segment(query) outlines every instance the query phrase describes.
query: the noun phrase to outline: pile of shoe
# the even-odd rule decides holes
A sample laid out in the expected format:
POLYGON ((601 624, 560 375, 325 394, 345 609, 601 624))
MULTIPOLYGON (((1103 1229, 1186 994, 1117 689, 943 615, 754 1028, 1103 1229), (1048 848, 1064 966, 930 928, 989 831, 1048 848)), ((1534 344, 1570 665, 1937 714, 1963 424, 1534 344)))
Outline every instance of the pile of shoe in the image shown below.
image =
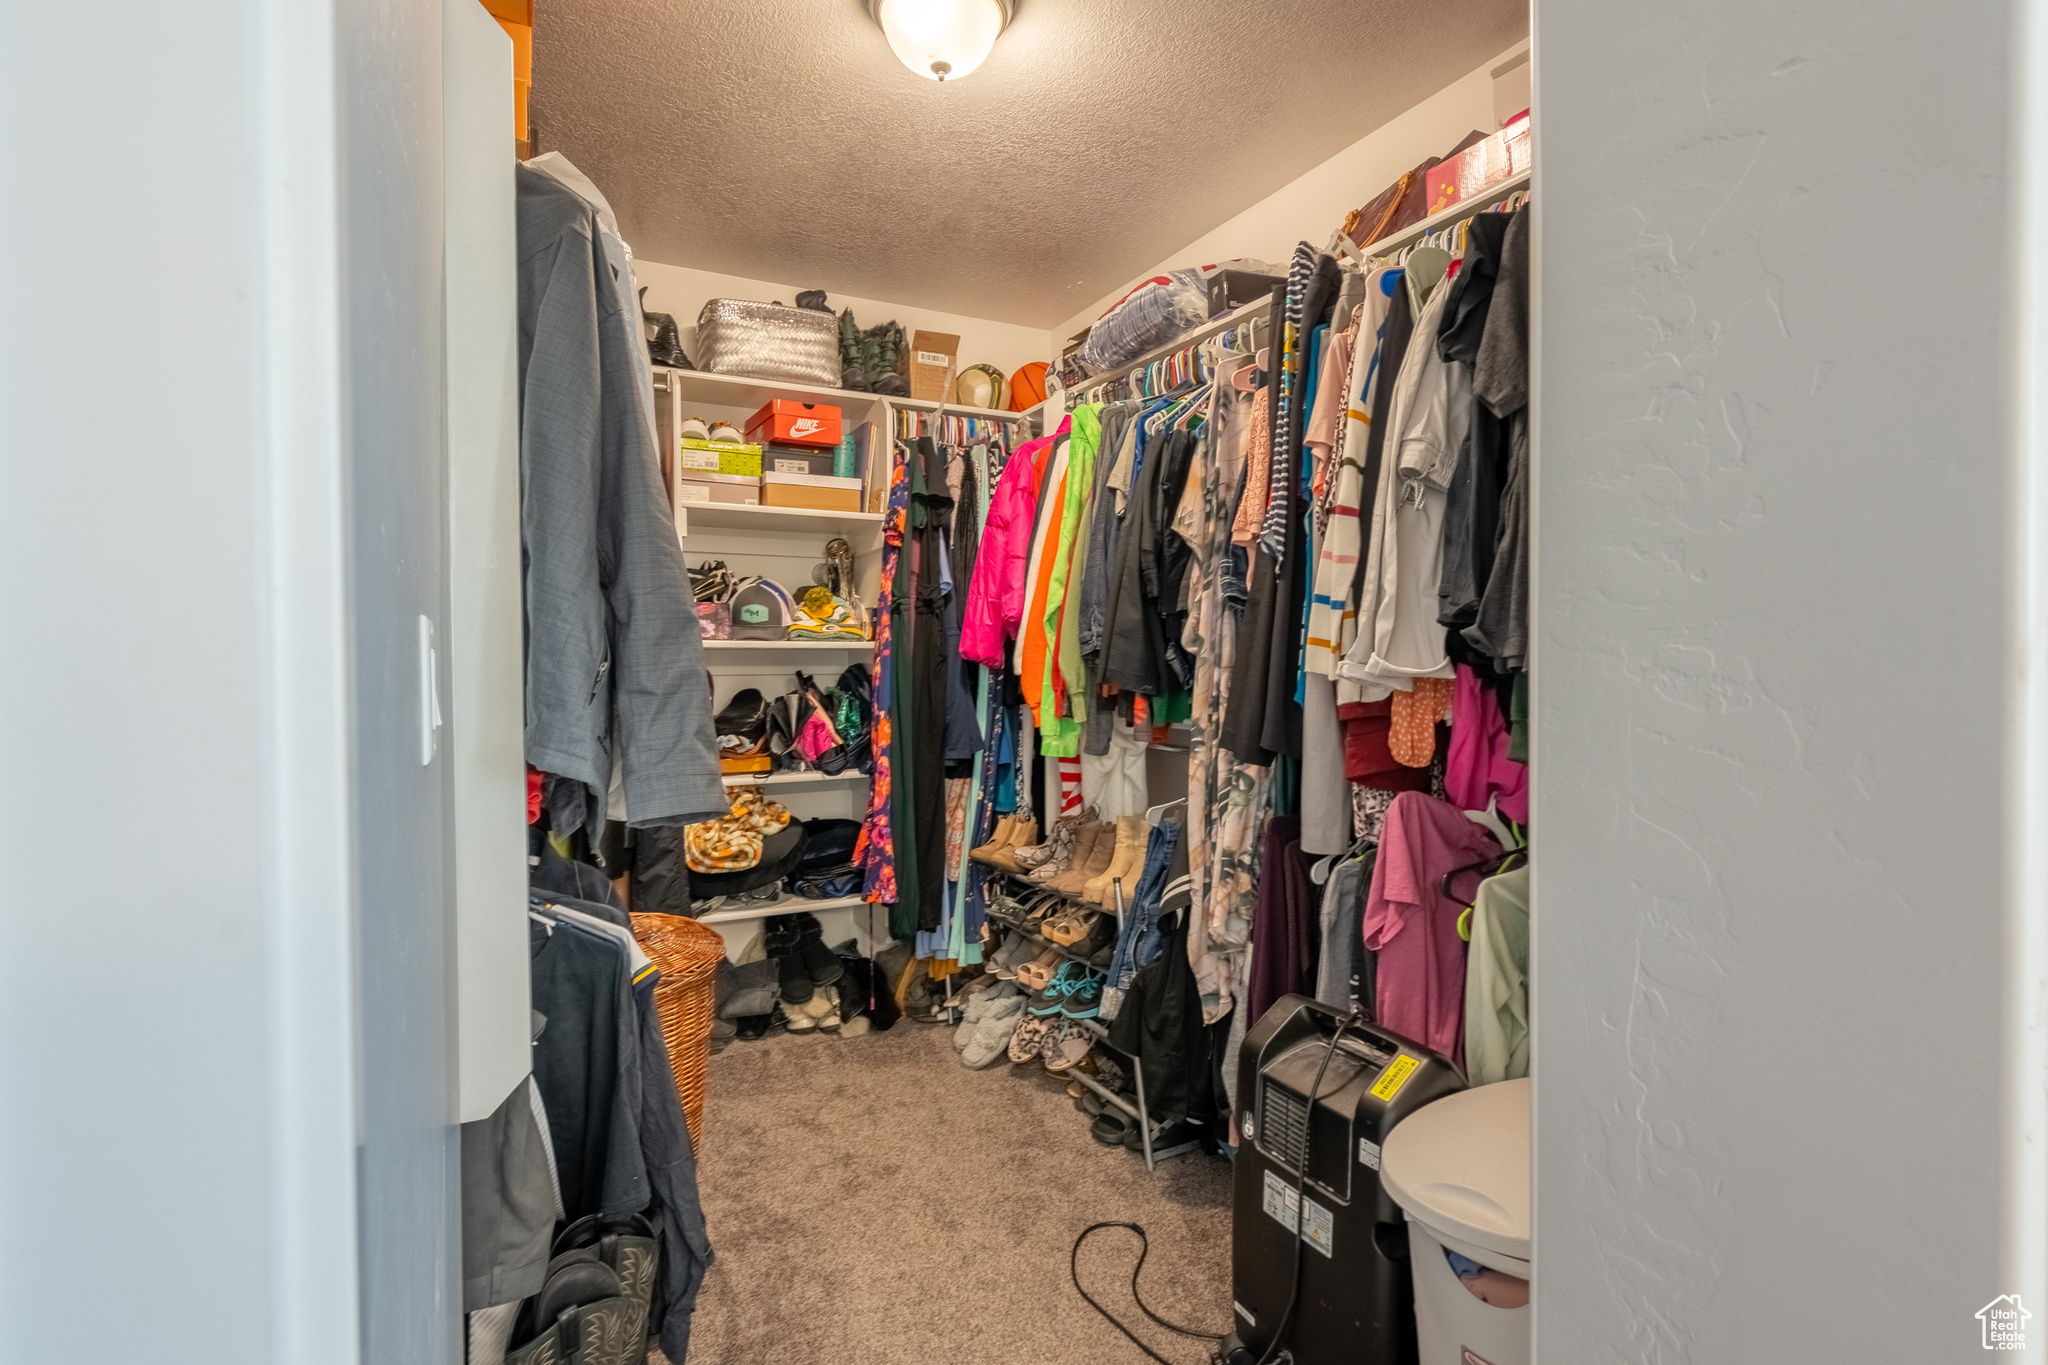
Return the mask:
POLYGON ((1013 982, 984 976, 981 980, 995 982, 988 988, 970 993, 962 1009, 962 1019, 955 1032, 954 1044, 961 1054, 962 1064, 972 1069, 982 1069, 1002 1059, 1006 1053, 1012 1036, 1024 1015, 1026 996, 1013 982))
POLYGON ((1109 904, 1113 885, 1120 880, 1128 900, 1142 867, 1145 851, 1146 828, 1143 816, 1128 816, 1113 820, 1082 819, 1074 823, 1071 842, 1065 849, 1057 849, 1030 873, 1032 879, 1068 897, 1099 905, 1109 904))
POLYGON ((1036 820, 1027 810, 1021 809, 997 822, 988 842, 970 851, 972 859, 1014 874, 1020 874, 1026 870, 1015 858, 1014 852, 1038 843, 1038 828, 1036 820))
POLYGON ((981 862, 1030 879, 1065 896, 1105 907, 1115 905, 1115 888, 1120 881, 1127 901, 1143 868, 1148 830, 1142 814, 1101 821, 1088 812, 1058 820, 1043 841, 1038 841, 1036 820, 1021 810, 997 824, 989 841, 973 850, 971 856, 981 862))
POLYGON ((810 913, 768 917, 764 925, 764 946, 768 958, 777 964, 781 1006, 790 1032, 838 1031, 843 1023, 836 983, 844 976, 844 966, 838 954, 824 944, 821 923, 810 913))

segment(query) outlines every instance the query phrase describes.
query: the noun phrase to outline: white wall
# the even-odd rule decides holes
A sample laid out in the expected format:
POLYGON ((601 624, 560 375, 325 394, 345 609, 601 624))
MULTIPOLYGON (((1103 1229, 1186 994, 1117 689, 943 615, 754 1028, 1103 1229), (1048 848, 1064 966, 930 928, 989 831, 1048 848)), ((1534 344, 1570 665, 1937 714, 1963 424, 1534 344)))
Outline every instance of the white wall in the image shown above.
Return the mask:
POLYGON ((2040 381, 2016 307, 2039 265, 2040 194, 2023 200, 2015 129, 2040 125, 2019 107, 2020 6, 1909 7, 1750 0, 1661 8, 1620 0, 1539 0, 1535 32, 1539 301, 1533 912, 1537 1361, 1554 1365, 1980 1360, 1978 1310, 1998 1294, 2021 1293, 2034 1314, 2030 1360, 2044 1354, 2041 1167, 2040 736, 2041 616, 2020 594, 2042 553, 2015 529, 2038 503, 2041 445, 2020 440, 2021 401, 2040 381))
POLYGON ((9 257, 48 264, 0 276, 0 640, 0 818, 19 856, 0 914, 0 1358, 37 1361, 108 1351, 237 1365, 350 1365, 358 1360, 356 1173, 384 1155, 356 1147, 350 684, 337 293, 335 7, 315 0, 196 0, 176 7, 0 6, 0 113, 19 136, 7 191, 18 207, 0 230, 9 257), (141 145, 137 129, 177 127, 176 153, 141 145))
MULTIPOLYGON (((990 363, 1008 375, 1027 362, 1046 360, 1052 335, 1045 330, 828 292, 827 303, 837 312, 850 307, 862 329, 894 319, 905 328, 906 342, 918 328, 961 337, 960 366, 990 363)), ((635 259, 635 268, 640 284, 646 287, 645 303, 648 310, 672 313, 682 331, 685 351, 693 353, 693 330, 702 305, 711 298, 729 297, 794 304, 798 291, 827 286, 821 283, 779 284, 635 259)))
MULTIPOLYGON (((1166 270, 1242 257, 1263 259, 1284 270, 1298 240, 1309 240, 1320 249, 1350 211, 1365 203, 1423 160, 1446 153, 1473 130, 1490 133, 1497 128, 1492 68, 1529 46, 1525 41, 1428 98, 1229 220, 1156 263, 1054 328, 1050 334, 1056 351, 1063 349, 1067 340, 1099 318, 1139 280, 1166 270)), ((1227 117, 1227 100, 1218 105, 1217 117, 1227 117)))

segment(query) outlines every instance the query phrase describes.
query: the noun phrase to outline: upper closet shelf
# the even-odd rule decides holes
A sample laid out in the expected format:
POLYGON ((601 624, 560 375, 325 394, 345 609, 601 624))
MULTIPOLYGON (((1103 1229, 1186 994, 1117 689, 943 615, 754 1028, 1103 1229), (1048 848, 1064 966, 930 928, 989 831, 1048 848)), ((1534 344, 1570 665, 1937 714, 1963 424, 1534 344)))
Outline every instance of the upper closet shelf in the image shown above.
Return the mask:
MULTIPOLYGON (((984 408, 950 403, 945 406, 945 416, 1011 421, 1023 420, 1036 408, 1017 411, 984 408)), ((940 405, 935 401, 900 397, 888 397, 883 400, 893 407, 924 412, 934 412, 940 405)))
POLYGON ((1469 199, 1453 204, 1440 212, 1366 245, 1360 252, 1364 257, 1373 258, 1389 255, 1413 243, 1428 234, 1475 215, 1488 206, 1499 202, 1514 192, 1529 187, 1532 172, 1523 171, 1487 188, 1469 199))
MULTIPOLYGON (((775 398, 830 403, 845 409, 869 409, 884 403, 897 408, 929 412, 940 406, 936 401, 880 395, 868 392, 794 382, 748 378, 701 371, 682 370, 656 366, 653 370, 663 386, 674 385, 684 404, 696 403, 707 406, 757 408, 775 398)), ((1028 413, 951 404, 946 404, 946 415, 999 420, 1020 420, 1028 413)))
MULTIPOLYGON (((667 377, 667 383, 674 385, 684 404, 757 409, 771 400, 779 398, 815 403, 830 403, 845 408, 866 409, 882 401, 879 396, 871 393, 794 382, 756 379, 706 372, 655 367, 655 375, 667 377)), ((690 416, 686 406, 684 416, 690 416)))

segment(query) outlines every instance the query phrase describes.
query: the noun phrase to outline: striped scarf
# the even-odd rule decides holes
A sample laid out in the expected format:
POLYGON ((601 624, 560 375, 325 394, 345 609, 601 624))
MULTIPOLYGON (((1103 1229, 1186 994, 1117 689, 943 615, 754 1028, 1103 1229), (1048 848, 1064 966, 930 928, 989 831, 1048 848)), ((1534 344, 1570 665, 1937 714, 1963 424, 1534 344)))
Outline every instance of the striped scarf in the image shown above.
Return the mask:
POLYGON ((1293 444, 1290 438, 1295 378, 1302 367, 1302 354, 1299 335, 1306 289, 1315 272, 1317 252, 1309 242, 1298 242, 1289 268, 1278 362, 1275 368, 1276 399, 1272 427, 1268 502, 1258 541, 1279 568, 1294 497, 1293 444))

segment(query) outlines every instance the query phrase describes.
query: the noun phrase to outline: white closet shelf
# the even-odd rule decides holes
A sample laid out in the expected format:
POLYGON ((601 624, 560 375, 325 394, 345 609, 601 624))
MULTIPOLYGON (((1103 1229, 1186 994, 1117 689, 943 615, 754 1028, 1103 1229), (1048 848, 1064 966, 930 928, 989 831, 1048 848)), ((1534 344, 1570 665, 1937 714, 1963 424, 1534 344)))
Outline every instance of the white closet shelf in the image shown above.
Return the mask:
POLYGON ((864 897, 858 895, 826 899, 816 899, 786 896, 776 903, 729 910, 715 910, 697 917, 699 922, 707 926, 761 919, 778 915, 855 908, 866 904, 864 897))
POLYGON ((871 537, 879 533, 885 516, 880 513, 844 512, 751 505, 684 502, 677 506, 678 516, 683 525, 685 538, 695 530, 738 530, 755 532, 800 534, 813 533, 871 537))
MULTIPOLYGON (((872 393, 786 381, 758 379, 699 371, 655 367, 655 374, 667 376, 667 383, 674 386, 684 404, 696 403, 713 406, 758 408, 770 400, 779 398, 812 403, 828 403, 843 407, 870 408, 881 399, 872 393)), ((686 406, 683 417, 692 416, 686 406)))
POLYGON ((852 769, 838 774, 827 774, 820 772, 786 772, 763 775, 749 774, 724 774, 723 781, 727 787, 739 787, 761 785, 832 784, 863 782, 868 781, 868 774, 852 769))
POLYGON ((1410 226, 1384 236, 1360 249, 1362 255, 1368 258, 1384 256, 1409 245, 1430 233, 1475 215, 1487 206, 1529 186, 1532 173, 1524 170, 1480 192, 1410 226))
MULTIPOLYGON (((947 403, 945 412, 947 416, 952 416, 1010 421, 1022 421, 1033 409, 1017 411, 976 407, 959 404, 947 403)), ((940 405, 934 400, 925 400, 903 397, 888 397, 884 399, 891 407, 933 413, 940 405)))
POLYGON ((708 650, 753 650, 811 652, 827 651, 848 652, 869 652, 874 648, 873 641, 733 640, 705 640, 702 646, 708 650))

